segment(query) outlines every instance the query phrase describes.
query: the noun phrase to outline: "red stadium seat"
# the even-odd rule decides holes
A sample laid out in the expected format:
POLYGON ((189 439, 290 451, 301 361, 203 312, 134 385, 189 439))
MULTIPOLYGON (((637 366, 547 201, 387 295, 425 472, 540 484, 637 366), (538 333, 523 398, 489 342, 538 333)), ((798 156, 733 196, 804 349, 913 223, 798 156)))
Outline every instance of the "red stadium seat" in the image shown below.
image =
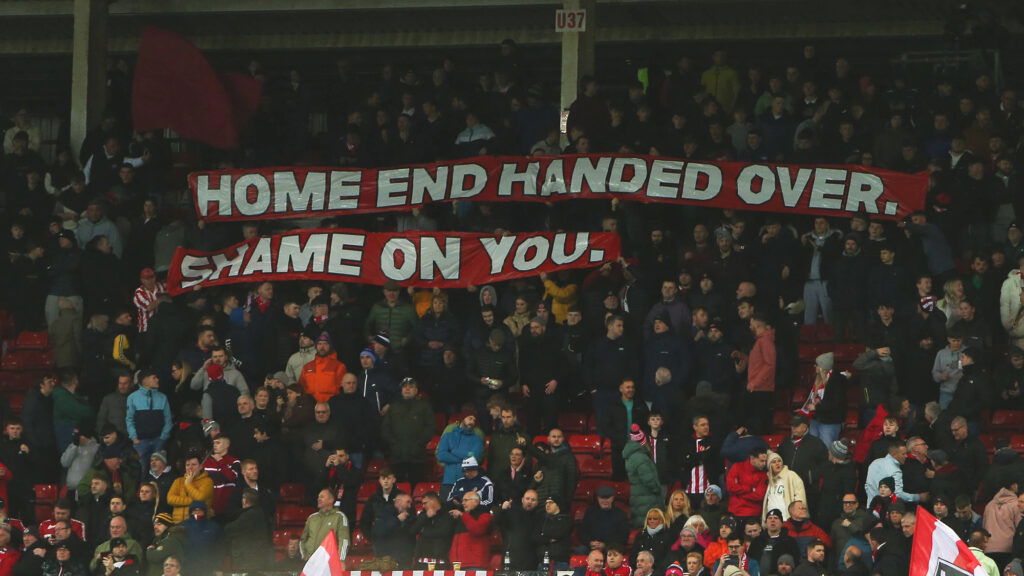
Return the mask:
POLYGON ((773 414, 773 428, 777 431, 783 431, 788 433, 790 428, 790 424, 793 414, 789 411, 775 411, 773 414))
POLYGON ((503 554, 492 554, 489 567, 491 571, 497 572, 503 570, 503 554))
POLYGON ((447 424, 447 419, 445 414, 435 413, 435 430, 439 435, 443 431, 447 424))
POLYGON ((607 483, 607 481, 593 478, 586 478, 578 481, 574 494, 574 500, 576 501, 588 503, 595 501, 595 494, 598 487, 607 483))
POLYGON ((801 386, 794 388, 790 398, 790 405, 794 408, 801 408, 806 401, 809 394, 810 388, 808 387, 801 386))
POLYGON ((1024 452, 1024 434, 1015 434, 1010 437, 1010 448, 1019 453, 1024 452))
POLYGON ((306 489, 304 485, 300 483, 283 483, 279 489, 279 499, 281 503, 290 504, 301 504, 306 496, 306 489))
POLYGON ((382 459, 376 459, 368 461, 366 468, 366 478, 371 479, 375 479, 378 477, 381 470, 387 467, 386 461, 382 459))
POLYGON ((59 493, 58 486, 54 484, 38 484, 34 486, 35 498, 37 504, 53 504, 57 501, 59 493))
POLYGON ((1024 410, 995 410, 992 414, 988 429, 993 432, 997 431, 1018 432, 1024 429, 1024 410))
POLYGON ((569 445, 575 453, 588 453, 593 454, 600 453, 602 449, 601 437, 597 435, 571 435, 569 438, 569 445))
POLYGON ((369 539, 364 535, 361 529, 357 527, 353 531, 351 544, 353 549, 362 550, 369 550, 373 547, 369 539))
POLYGON ((276 518, 277 526, 281 528, 297 528, 301 529, 310 515, 316 512, 316 508, 285 504, 277 507, 276 512, 276 518))
POLYGON ((580 475, 584 478, 610 478, 612 474, 612 470, 611 459, 607 457, 599 457, 587 454, 576 455, 577 465, 580 475))
POLYGON ((800 326, 800 332, 799 339, 801 344, 812 344, 817 342, 817 324, 804 324, 800 326))
POLYGON ((846 415, 844 422, 844 428, 846 429, 853 430, 859 428, 859 410, 855 409, 848 409, 846 415))
POLYGON ((857 408, 861 407, 864 401, 864 393, 863 388, 856 386, 848 386, 846 391, 847 403, 848 408, 857 408))
POLYGON ((568 413, 560 413, 558 417, 558 426, 565 432, 576 434, 583 434, 589 432, 588 423, 589 416, 587 414, 570 412, 568 413))
POLYGON ((433 492, 438 493, 440 489, 440 483, 432 482, 421 482, 416 485, 412 493, 413 498, 415 502, 420 502, 425 494, 429 492, 433 492))
POLYGON ((15 415, 21 415, 24 403, 25 396, 22 394, 18 394, 13 396, 8 396, 8 404, 11 411, 15 415))
POLYGON ((435 436, 426 444, 425 448, 428 453, 432 454, 436 453, 437 448, 440 440, 440 436, 435 436))
POLYGON ((850 364, 855 361, 858 356, 865 351, 865 347, 861 344, 851 343, 846 343, 842 344, 837 344, 835 348, 835 360, 836 364, 850 364))
POLYGON ((46 350, 19 350, 9 352, 4 355, 0 368, 4 370, 24 371, 25 370, 48 370, 53 368, 53 355, 52 351, 46 350))
POLYGON ((26 392, 34 386, 39 380, 37 374, 32 372, 6 371, 0 371, 0 391, 16 393, 22 393, 26 392))
POLYGON ((611 482, 610 485, 615 489, 617 500, 620 503, 628 502, 630 495, 630 485, 628 481, 624 481, 620 482, 611 482))
POLYGON ((408 494, 412 494, 412 487, 410 483, 406 482, 397 482, 395 486, 399 491, 408 494))
POLYGON ((584 555, 575 554, 570 557, 570 569, 574 570, 580 567, 586 566, 587 562, 587 557, 588 556, 584 555))
POLYGON ((273 548, 280 550, 286 550, 288 541, 293 535, 297 537, 301 535, 301 531, 291 530, 275 530, 273 533, 273 548))
POLYGON ((985 446, 987 453, 991 455, 995 450, 995 437, 991 434, 979 434, 978 437, 980 442, 985 446))
POLYGON ((366 502, 372 495, 376 493, 379 488, 378 482, 374 481, 365 481, 360 487, 357 494, 357 502, 366 502))
POLYGON ((35 518, 52 518, 54 506, 49 504, 36 504, 34 507, 35 518))
POLYGON ((777 451, 779 447, 786 437, 786 435, 780 434, 774 434, 770 435, 765 435, 761 436, 769 446, 772 451, 777 451))
POLYGON ((20 350, 46 350, 50 345, 47 331, 24 331, 19 334, 15 340, 15 349, 20 350))

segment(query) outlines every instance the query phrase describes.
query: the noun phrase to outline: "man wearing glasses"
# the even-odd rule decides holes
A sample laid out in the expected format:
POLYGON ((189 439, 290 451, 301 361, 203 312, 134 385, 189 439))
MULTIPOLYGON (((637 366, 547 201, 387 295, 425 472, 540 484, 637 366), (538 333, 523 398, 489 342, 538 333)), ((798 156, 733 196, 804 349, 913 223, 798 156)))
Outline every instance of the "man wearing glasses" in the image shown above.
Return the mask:
POLYGON ((912 436, 907 441, 908 457, 902 467, 904 478, 904 489, 910 493, 931 492, 931 481, 935 474, 934 468, 928 457, 929 446, 923 438, 916 436, 912 436))
POLYGON ((172 556, 165 559, 163 565, 163 576, 180 576, 180 560, 177 558, 172 556))
POLYGON ((734 566, 748 574, 760 574, 759 565, 757 561, 749 557, 746 553, 747 546, 743 539, 742 535, 737 533, 730 536, 727 540, 727 553, 721 556, 715 563, 713 573, 719 574, 719 565, 723 566, 723 571, 720 573, 725 573, 724 567, 729 566, 734 566))
POLYGON ((841 553, 846 547, 851 538, 863 538, 863 535, 875 521, 868 511, 861 506, 855 493, 847 493, 842 496, 842 511, 840 517, 832 523, 830 534, 837 553, 841 553))
POLYGON ((957 416, 951 421, 950 428, 952 435, 952 440, 943 449, 949 457, 949 461, 967 473, 968 477, 969 493, 973 493, 978 486, 988 465, 987 450, 977 436, 970 433, 968 422, 963 416, 957 416))

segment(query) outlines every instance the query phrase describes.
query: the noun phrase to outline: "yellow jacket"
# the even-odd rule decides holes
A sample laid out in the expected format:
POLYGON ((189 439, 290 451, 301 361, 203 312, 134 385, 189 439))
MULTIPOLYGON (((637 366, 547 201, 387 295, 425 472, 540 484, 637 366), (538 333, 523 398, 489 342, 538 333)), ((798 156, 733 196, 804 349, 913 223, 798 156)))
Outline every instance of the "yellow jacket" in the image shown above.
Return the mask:
POLYGON ((213 480, 203 471, 193 479, 191 483, 186 484, 184 477, 180 477, 175 480, 168 492, 167 501, 173 507, 172 514, 174 523, 180 523, 187 519, 189 514, 189 507, 193 501, 200 500, 206 503, 208 516, 212 517, 214 513, 213 503, 214 489, 213 480))

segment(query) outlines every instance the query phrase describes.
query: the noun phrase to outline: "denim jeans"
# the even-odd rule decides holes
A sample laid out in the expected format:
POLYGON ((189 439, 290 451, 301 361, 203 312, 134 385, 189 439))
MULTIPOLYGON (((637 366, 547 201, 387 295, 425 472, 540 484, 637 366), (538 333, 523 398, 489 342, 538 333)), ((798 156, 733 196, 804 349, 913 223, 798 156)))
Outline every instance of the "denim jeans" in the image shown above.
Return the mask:
POLYGON ((832 442, 838 439, 842 430, 843 424, 823 424, 816 420, 811 420, 810 425, 810 433, 819 438, 825 444, 826 448, 830 446, 832 442))
POLYGON ((146 478, 146 474, 149 470, 150 459, 153 453, 161 450, 166 440, 159 438, 152 439, 140 439, 138 443, 133 446, 139 457, 141 469, 141 478, 146 478))

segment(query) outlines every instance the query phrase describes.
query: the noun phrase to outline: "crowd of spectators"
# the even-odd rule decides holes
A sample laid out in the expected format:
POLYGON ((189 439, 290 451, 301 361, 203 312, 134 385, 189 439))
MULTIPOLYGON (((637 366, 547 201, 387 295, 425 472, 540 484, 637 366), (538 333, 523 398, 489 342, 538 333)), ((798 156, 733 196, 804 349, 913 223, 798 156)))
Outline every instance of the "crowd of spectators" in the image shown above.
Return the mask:
POLYGON ((471 77, 448 58, 427 72, 386 66, 369 82, 344 58, 326 89, 308 87, 299 69, 273 79, 254 60, 249 73, 266 80, 261 110, 245 132, 242 150, 218 160, 221 167, 316 161, 356 168, 485 155, 631 152, 692 159, 848 164, 930 174, 926 209, 896 223, 861 214, 840 222, 821 217, 579 200, 550 204, 437 204, 399 216, 344 217, 326 224, 377 230, 599 230, 619 232, 625 256, 599 267, 458 290, 289 282, 200 290, 172 300, 163 281, 176 246, 213 250, 268 231, 266 224, 208 224, 178 209, 171 150, 159 133, 133 134, 115 109, 76 152, 65 149, 50 166, 38 155, 39 134, 19 112, 4 136, 2 298, 19 331, 49 330, 56 366, 26 392, 20 416, 4 407, 0 464, 0 576, 47 574, 203 574, 230 562, 232 570, 298 569, 331 530, 347 558, 357 529, 372 546, 377 567, 491 566, 494 552, 509 569, 567 568, 573 554, 587 556, 579 575, 906 575, 918 504, 955 530, 987 567, 1020 575, 1024 546, 1024 461, 1002 438, 991 458, 980 437, 991 409, 1024 409, 1023 191, 1015 167, 1022 159, 1022 108, 1013 89, 997 90, 987 72, 963 81, 940 75, 914 85, 906 78, 861 76, 846 57, 820 57, 812 45, 776 67, 734 67, 724 48, 705 60, 687 56, 612 93, 587 76, 568 117, 568 146, 563 149, 550 91, 530 78, 515 42, 505 41, 493 69, 471 77), (610 480, 630 482, 629 498, 602 484, 578 522, 573 519, 580 474, 559 414, 591 411, 611 462, 610 480), (270 542, 281 485, 300 482, 313 513, 281 559, 272 559, 270 542), (800 324, 833 326, 818 346, 855 348, 853 365, 841 365, 831 350, 814 356, 813 374, 800 369, 800 324), (35 518, 33 484, 66 485, 51 518, 35 518), (794 390, 808 400, 789 416, 781 445, 766 444, 794 390), (371 462, 384 460, 377 489, 358 513, 357 497, 371 462), (309 134, 309 115, 315 106, 328 110, 328 132, 309 134), (428 481, 440 486, 414 500, 409 490, 428 481))

